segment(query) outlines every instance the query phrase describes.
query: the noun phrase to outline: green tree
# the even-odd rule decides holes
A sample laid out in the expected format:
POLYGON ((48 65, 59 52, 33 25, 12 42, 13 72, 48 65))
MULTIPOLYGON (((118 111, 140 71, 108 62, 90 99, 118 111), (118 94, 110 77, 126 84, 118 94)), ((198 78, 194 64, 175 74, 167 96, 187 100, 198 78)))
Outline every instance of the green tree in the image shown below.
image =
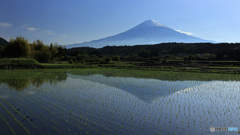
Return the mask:
POLYGON ((35 40, 33 44, 36 44, 33 46, 35 51, 40 51, 45 49, 46 47, 43 42, 44 41, 38 40, 35 42, 35 40))
POLYGON ((48 62, 50 60, 51 56, 51 52, 48 50, 46 49, 41 50, 35 51, 34 58, 35 59, 39 62, 48 62))
POLYGON ((48 62, 50 60, 51 56, 51 52, 48 45, 47 47, 41 40, 37 40, 35 43, 35 40, 31 46, 32 52, 32 57, 35 59, 39 62, 48 62))
POLYGON ((138 54, 140 57, 147 58, 150 56, 150 51, 146 50, 142 50, 138 52, 138 54))
POLYGON ((104 61, 107 63, 109 63, 111 60, 111 58, 107 57, 107 59, 106 57, 104 61))
POLYGON ((51 60, 53 60, 56 56, 57 58, 58 50, 58 46, 56 42, 53 46, 53 43, 51 43, 49 48, 51 53, 51 60))
POLYGON ((85 52, 79 52, 76 57, 75 59, 78 61, 84 60, 85 61, 89 59, 89 58, 88 54, 84 51, 85 52))
POLYGON ((102 60, 102 59, 95 55, 89 55, 88 60, 86 61, 93 62, 98 62, 102 60))
POLYGON ((118 56, 114 56, 113 59, 113 61, 119 61, 120 59, 120 57, 118 56))
POLYGON ((25 57, 29 57, 31 53, 31 49, 27 39, 26 39, 23 37, 18 37, 15 39, 11 39, 9 43, 5 46, 3 50, 4 52, 4 57, 12 58, 25 57))
POLYGON ((58 46, 57 50, 58 50, 57 56, 61 59, 59 60, 62 61, 62 58, 66 56, 67 52, 66 48, 61 46, 58 46))

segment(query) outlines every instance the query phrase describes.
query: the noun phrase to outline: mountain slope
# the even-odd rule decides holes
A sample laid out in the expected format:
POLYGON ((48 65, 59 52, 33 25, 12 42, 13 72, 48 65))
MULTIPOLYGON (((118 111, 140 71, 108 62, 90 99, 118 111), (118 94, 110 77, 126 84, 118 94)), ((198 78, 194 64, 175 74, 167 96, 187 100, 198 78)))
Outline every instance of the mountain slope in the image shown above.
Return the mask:
POLYGON ((167 42, 183 42, 187 43, 202 42, 210 42, 206 40, 205 40, 195 37, 187 35, 183 33, 181 33, 170 28, 155 21, 151 20, 147 20, 131 29, 122 33, 116 34, 118 35, 111 36, 97 40, 95 40, 78 44, 67 45, 66 48, 81 47, 86 46, 90 47, 99 48, 109 45, 118 45, 116 46, 123 45, 132 45, 149 44, 153 44, 167 42))
POLYGON ((8 42, 4 39, 0 37, 0 46, 6 45, 8 42))

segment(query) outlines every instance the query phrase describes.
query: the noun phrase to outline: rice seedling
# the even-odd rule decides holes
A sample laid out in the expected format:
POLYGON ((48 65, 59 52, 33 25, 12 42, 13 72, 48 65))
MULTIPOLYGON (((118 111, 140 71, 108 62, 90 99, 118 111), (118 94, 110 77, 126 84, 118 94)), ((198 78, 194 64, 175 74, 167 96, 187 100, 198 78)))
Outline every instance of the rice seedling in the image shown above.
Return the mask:
MULTIPOLYGON (((69 128, 73 134, 78 130, 83 134, 92 129, 93 134, 97 132, 101 134, 117 133, 126 134, 134 129, 134 133, 141 134, 141 132, 153 134, 161 133, 165 134, 169 133, 174 134, 174 131, 167 130, 166 132, 161 128, 155 128, 160 127, 173 125, 176 127, 175 131, 178 135, 183 130, 186 134, 192 132, 190 127, 200 127, 205 128, 205 124, 212 122, 213 125, 219 122, 223 124, 231 121, 234 124, 240 124, 233 121, 232 117, 238 115, 239 111, 230 111, 234 108, 239 108, 239 101, 232 105, 233 100, 237 99, 237 96, 233 96, 238 90, 231 93, 225 94, 227 96, 223 96, 219 93, 225 93, 228 91, 217 91, 219 87, 210 83, 199 81, 165 81, 150 79, 133 78, 105 77, 100 75, 86 76, 71 76, 65 83, 54 85, 53 89, 51 84, 46 83, 38 88, 34 87, 26 89, 37 94, 31 95, 26 92, 15 94, 15 92, 9 93, 18 97, 10 102, 20 101, 18 105, 22 105, 21 109, 28 110, 36 121, 44 123, 42 127, 46 128, 48 123, 54 124, 50 128, 56 133, 60 132, 64 134, 68 133, 69 128), (218 102, 224 102, 224 104, 215 108, 216 110, 211 109, 218 102), (213 120, 212 118, 219 118, 224 115, 227 116, 222 121, 218 120, 213 120), (221 98, 211 98, 218 94, 221 98), (32 113, 30 108, 35 108, 32 113), (61 127, 68 127, 66 130, 61 127), (153 129, 152 132, 147 129, 153 129), (179 129, 177 125, 181 125, 179 129), (85 125, 87 122, 87 128, 85 125), (187 90, 183 89, 190 88, 187 90)), ((231 83, 227 82, 221 82, 220 85, 225 89, 237 88, 238 82, 231 83)), ((13 115, 22 114, 21 110, 15 110, 13 115)), ((7 94, 10 92, 0 90, 0 94, 7 94)), ((1 88, 8 89, 7 85, 0 85, 1 88)), ((25 113, 22 118, 30 120, 25 113)), ((203 134, 207 132, 203 130, 203 134)), ((24 123, 24 126, 29 126, 24 123)), ((5 101, 0 101, 0 103, 5 101)))

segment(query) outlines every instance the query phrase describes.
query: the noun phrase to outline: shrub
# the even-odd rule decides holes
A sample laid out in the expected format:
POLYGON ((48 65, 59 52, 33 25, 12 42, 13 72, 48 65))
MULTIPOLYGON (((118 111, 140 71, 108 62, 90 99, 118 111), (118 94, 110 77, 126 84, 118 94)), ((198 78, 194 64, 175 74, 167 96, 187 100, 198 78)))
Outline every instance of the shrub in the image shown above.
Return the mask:
POLYGON ((22 58, 12 58, 10 59, 0 59, 0 67, 29 67, 38 66, 39 64, 36 60, 32 59, 22 58))
POLYGON ((35 52, 33 58, 34 56, 34 60, 35 59, 39 62, 48 62, 50 60, 51 56, 51 52, 47 50, 40 50, 42 51, 37 51, 35 52))
POLYGON ((67 61, 71 64, 74 64, 74 61, 72 60, 67 61))
POLYGON ((120 59, 120 57, 118 56, 114 56, 113 59, 113 61, 119 61, 120 59))
POLYGON ((106 57, 104 61, 106 62, 104 63, 109 63, 111 60, 112 59, 108 57, 107 58, 106 57))

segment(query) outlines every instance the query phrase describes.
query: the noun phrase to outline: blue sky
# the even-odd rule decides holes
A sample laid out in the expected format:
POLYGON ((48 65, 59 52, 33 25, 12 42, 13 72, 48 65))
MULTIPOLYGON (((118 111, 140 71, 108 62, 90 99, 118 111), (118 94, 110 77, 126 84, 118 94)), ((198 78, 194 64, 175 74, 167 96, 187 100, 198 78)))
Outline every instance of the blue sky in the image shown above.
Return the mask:
POLYGON ((64 45, 69 44, 93 40, 117 34, 125 31, 135 26, 148 19, 152 19, 171 28, 185 32, 189 32, 194 36, 205 39, 223 42, 240 42, 240 0, 120 0, 40 0, 0 0, 0 36, 8 40, 17 36, 25 36, 30 42, 39 39, 48 44, 52 42, 64 45))

